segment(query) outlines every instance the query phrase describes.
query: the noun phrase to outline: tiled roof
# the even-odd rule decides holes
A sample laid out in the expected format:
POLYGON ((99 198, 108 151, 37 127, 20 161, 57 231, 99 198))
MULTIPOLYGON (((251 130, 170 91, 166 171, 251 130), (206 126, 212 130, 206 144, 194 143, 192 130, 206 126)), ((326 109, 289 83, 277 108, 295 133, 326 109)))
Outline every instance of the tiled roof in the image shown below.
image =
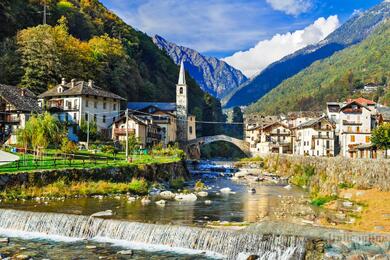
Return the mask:
POLYGON ((319 117, 321 118, 312 119, 305 122, 297 126, 296 128, 306 128, 314 126, 315 124, 323 120, 325 120, 329 122, 330 123, 332 122, 326 117, 319 117))
POLYGON ((294 112, 288 112, 287 115, 288 119, 306 118, 314 118, 322 116, 323 112, 319 111, 296 111, 294 112))
POLYGON ((89 87, 88 82, 82 81, 78 81, 74 83, 74 87, 72 87, 72 83, 68 83, 64 85, 57 85, 57 86, 43 93, 38 96, 40 98, 52 97, 69 96, 87 96, 85 95, 117 99, 120 100, 125 100, 125 99, 111 92, 102 89, 93 84, 93 87, 89 87), (64 89, 64 91, 60 93, 57 90, 59 86, 62 86, 64 89))
POLYGON ((23 112, 37 112, 37 113, 41 112, 41 109, 38 104, 36 96, 29 90, 27 89, 22 89, 18 87, 14 86, 4 85, 0 84, 0 96, 7 102, 13 105, 16 109, 17 110, 23 112), (22 95, 22 91, 24 92, 22 95))
POLYGON ((354 101, 363 105, 375 105, 376 103, 374 101, 370 100, 360 97, 359 98, 353 99, 349 99, 348 98, 347 103, 351 103, 354 102, 354 101))
POLYGON ((338 102, 327 102, 328 111, 331 112, 335 113, 338 112, 339 112, 341 106, 343 106, 343 104, 338 102))
POLYGON ((162 111, 175 111, 176 109, 176 103, 168 102, 128 102, 128 109, 135 110, 143 110, 149 107, 153 106, 162 111))

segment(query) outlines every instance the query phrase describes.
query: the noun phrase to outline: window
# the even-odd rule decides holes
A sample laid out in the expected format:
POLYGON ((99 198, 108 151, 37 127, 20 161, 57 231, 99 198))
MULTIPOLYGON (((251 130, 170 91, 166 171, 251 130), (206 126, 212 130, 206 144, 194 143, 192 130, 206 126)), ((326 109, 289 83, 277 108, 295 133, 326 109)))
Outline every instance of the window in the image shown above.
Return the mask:
POLYGON ((328 139, 326 142, 326 148, 329 149, 330 147, 330 141, 328 139))
POLYGON ((85 121, 88 121, 88 114, 86 112, 85 117, 85 121))
POLYGON ((95 101, 94 104, 94 108, 97 108, 97 101, 95 101))
POLYGON ((102 122, 105 123, 106 121, 106 115, 103 115, 102 122))
POLYGON ((116 110, 116 103, 114 103, 113 106, 113 110, 116 110))
POLYGON ((356 132, 359 133, 360 133, 360 127, 356 127, 356 132))
POLYGON ((348 132, 352 132, 352 129, 349 125, 348 128, 348 132))
POLYGON ((183 87, 180 87, 179 92, 181 94, 183 94, 183 87))
POLYGON ((76 120, 77 120, 77 113, 74 113, 73 115, 73 119, 76 120))
POLYGON ((371 140, 369 139, 371 139, 370 136, 367 136, 365 137, 366 143, 370 143, 371 140))
POLYGON ((351 135, 351 139, 350 137, 351 142, 355 142, 355 136, 353 135, 351 135))
POLYGON ((319 140, 317 140, 317 146, 319 146, 319 140))
POLYGON ((97 116, 98 115, 94 114, 94 119, 95 123, 97 120, 97 116))
POLYGON ((190 135, 191 134, 193 133, 193 129, 191 125, 189 128, 190 135))
POLYGON ((106 109, 106 102, 104 102, 103 105, 103 109, 106 109))
POLYGON ((89 107, 89 102, 90 101, 86 100, 86 107, 89 107))

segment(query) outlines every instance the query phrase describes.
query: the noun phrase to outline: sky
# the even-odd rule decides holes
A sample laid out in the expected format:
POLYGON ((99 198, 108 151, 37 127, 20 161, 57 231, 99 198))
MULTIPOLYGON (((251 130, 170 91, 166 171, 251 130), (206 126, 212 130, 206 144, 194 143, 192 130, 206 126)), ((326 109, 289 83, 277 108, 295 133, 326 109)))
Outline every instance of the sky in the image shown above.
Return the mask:
POLYGON ((349 18, 381 2, 382 0, 229 0, 101 0, 103 4, 118 15, 131 26, 146 33, 151 36, 157 34, 174 43, 194 49, 205 55, 220 58, 242 71, 247 77, 253 77, 269 64, 309 44, 313 44, 323 39, 349 18))

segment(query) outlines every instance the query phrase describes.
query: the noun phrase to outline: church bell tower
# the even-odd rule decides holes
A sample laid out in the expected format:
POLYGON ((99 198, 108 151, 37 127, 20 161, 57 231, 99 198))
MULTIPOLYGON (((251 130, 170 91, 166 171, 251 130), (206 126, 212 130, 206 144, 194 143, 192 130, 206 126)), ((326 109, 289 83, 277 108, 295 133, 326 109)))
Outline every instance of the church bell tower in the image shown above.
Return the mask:
POLYGON ((179 80, 176 86, 176 105, 177 127, 177 140, 180 142, 186 142, 188 139, 188 105, 187 90, 187 86, 185 76, 185 74, 184 63, 182 59, 180 66, 179 80))

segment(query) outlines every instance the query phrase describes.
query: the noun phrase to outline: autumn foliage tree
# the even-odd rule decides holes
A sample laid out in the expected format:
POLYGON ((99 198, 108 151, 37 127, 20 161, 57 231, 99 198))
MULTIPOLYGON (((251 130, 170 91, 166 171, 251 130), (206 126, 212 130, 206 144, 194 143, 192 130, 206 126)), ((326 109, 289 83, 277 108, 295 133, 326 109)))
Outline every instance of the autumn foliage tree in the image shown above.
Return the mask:
POLYGON ((382 124, 375 129, 373 130, 371 140, 372 144, 379 148, 384 150, 385 152, 385 156, 387 159, 387 151, 390 147, 390 123, 386 123, 382 124))

